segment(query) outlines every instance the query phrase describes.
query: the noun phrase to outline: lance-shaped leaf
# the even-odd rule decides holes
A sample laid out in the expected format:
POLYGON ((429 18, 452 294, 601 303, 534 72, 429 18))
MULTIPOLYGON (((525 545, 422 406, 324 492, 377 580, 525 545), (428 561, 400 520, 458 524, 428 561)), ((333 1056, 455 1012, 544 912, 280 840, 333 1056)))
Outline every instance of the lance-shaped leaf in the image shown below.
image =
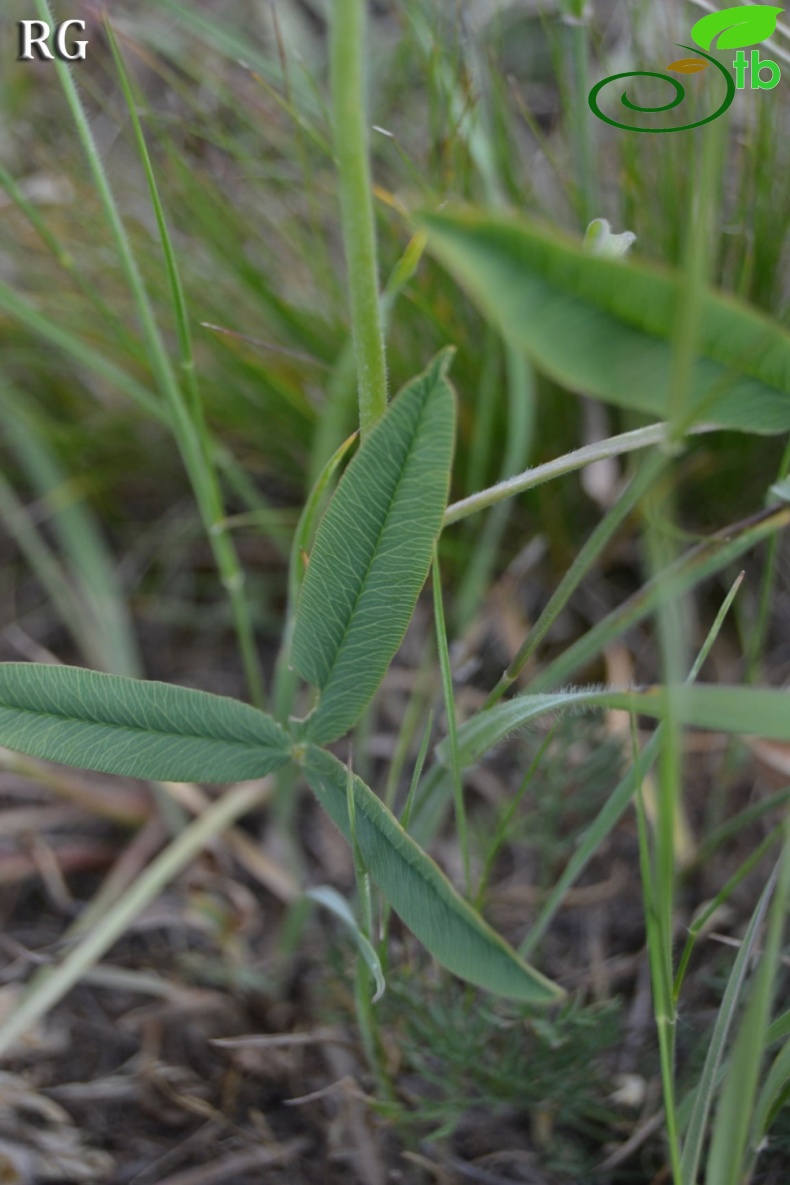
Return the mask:
MULTIPOLYGON (((667 418, 672 367, 672 342, 682 281, 680 273, 641 262, 590 256, 574 241, 526 219, 466 212, 425 214, 420 221, 429 233, 429 248, 447 266, 505 338, 532 358, 537 367, 569 389, 589 394, 622 406, 667 418)), ((790 429, 790 336, 783 328, 743 303, 710 291, 702 297, 697 352, 691 378, 690 405, 694 418, 741 430, 769 434, 790 429)))
MULTIPOLYGON (((511 733, 545 714, 570 710, 623 710, 662 719, 669 713, 668 697, 672 697, 672 710, 677 720, 689 726, 741 734, 750 734, 782 741, 790 741, 790 692, 763 688, 695 685, 627 691, 609 690, 593 687, 546 694, 526 694, 501 703, 472 717, 458 731, 459 756, 463 765, 470 765, 511 733)), ((451 758, 446 740, 437 747, 438 758, 447 766, 451 758)))
POLYGON ((739 5, 708 14, 695 23, 691 31, 691 37, 703 50, 710 50, 716 38, 715 49, 735 49, 755 45, 763 41, 774 33, 782 8, 760 4, 756 5, 739 5))
POLYGON ((452 351, 443 351, 421 375, 402 390, 351 461, 318 528, 298 601, 291 656, 296 671, 321 691, 318 705, 305 724, 305 735, 314 741, 331 742, 352 727, 373 695, 402 640, 428 572, 434 542, 439 532, 448 493, 454 434, 454 394, 445 376, 452 351))
MULTIPOLYGON (((367 870, 405 924, 441 964, 463 979, 504 997, 536 1003, 550 1003, 562 997, 562 990, 524 962, 457 892, 433 860, 415 843, 381 801, 361 779, 353 777, 355 821, 354 835, 367 870)), ((305 775, 318 800, 350 844, 351 837, 348 809, 346 768, 330 754, 311 745, 306 747, 303 757, 305 775)))
POLYGON ((386 987, 386 981, 378 954, 369 939, 360 927, 348 902, 333 887, 324 885, 307 890, 305 896, 328 909, 343 922, 353 937, 359 952, 372 975, 376 985, 376 991, 372 1002, 376 1003, 384 994, 386 987))
POLYGON ((259 777, 281 766, 289 757, 289 740, 283 729, 268 715, 233 699, 163 683, 103 674, 79 668, 26 663, 0 663, 0 745, 19 752, 81 768, 160 781, 193 781, 228 782, 259 777))

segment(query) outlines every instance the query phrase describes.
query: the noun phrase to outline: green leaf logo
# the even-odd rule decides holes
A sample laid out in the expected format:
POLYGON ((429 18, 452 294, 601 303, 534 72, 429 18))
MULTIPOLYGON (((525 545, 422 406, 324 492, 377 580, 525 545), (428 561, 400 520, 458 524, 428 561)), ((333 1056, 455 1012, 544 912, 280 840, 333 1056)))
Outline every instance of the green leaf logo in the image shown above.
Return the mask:
POLYGON ((695 43, 705 50, 709 50, 717 37, 716 49, 737 49, 758 44, 772 35, 775 30, 779 14, 784 11, 782 8, 765 5, 741 5, 709 14, 696 22, 691 31, 691 35, 695 43))

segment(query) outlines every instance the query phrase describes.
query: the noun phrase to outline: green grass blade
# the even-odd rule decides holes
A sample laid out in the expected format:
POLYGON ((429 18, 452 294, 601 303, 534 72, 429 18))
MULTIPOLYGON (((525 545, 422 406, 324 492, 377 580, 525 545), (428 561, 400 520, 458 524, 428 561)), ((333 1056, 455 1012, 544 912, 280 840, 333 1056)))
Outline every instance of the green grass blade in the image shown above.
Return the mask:
MULTIPOLYGON (((533 370, 519 353, 508 347, 505 351, 507 383, 507 429, 506 442, 500 473, 503 480, 520 471, 529 459, 534 433, 535 403, 535 378, 533 370)), ((513 507, 511 502, 498 502, 486 517, 471 553, 468 564, 456 596, 454 617, 458 631, 465 631, 473 615, 478 611, 496 565, 513 507)))
POLYGON ((587 575, 624 521, 639 504, 644 496, 657 480, 668 463, 668 455, 656 451, 644 464, 610 510, 604 516, 581 548, 502 677, 487 699, 486 706, 490 706, 499 700, 516 680, 526 664, 535 652, 576 590, 587 575))
POLYGON ((636 791, 641 785, 658 757, 660 745, 660 725, 639 757, 620 781, 592 823, 587 829, 558 880, 549 894, 538 917, 519 947, 519 953, 526 958, 534 952, 558 910, 568 890, 587 865, 606 837, 615 827, 627 809, 636 791))
MULTIPOLYGON (((156 397, 149 388, 111 360, 90 346, 79 336, 62 328, 23 299, 0 279, 0 309, 38 337, 59 349, 81 368, 85 367, 113 388, 124 394, 145 414, 172 430, 173 422, 168 405, 156 397)), ((241 497, 259 507, 260 499, 250 487, 249 479, 223 444, 213 440, 211 446, 214 465, 226 472, 228 481, 233 484, 241 497)))
POLYGON ((376 992, 371 1002, 376 1003, 384 994, 386 986, 385 979, 380 960, 369 939, 361 929, 347 901, 331 886, 318 886, 307 891, 305 896, 327 909, 343 922, 352 935, 360 954, 372 975, 376 986, 376 992))
POLYGON ((760 862, 768 850, 782 837, 782 823, 771 830, 758 846, 754 848, 718 893, 694 918, 688 929, 687 937, 674 979, 673 996, 676 1004, 679 998, 682 985, 693 949, 699 936, 706 924, 730 897, 734 891, 760 862))
MULTIPOLYGON (((771 907, 761 960, 753 981, 751 993, 738 1033, 714 1122, 706 1167, 706 1185, 737 1185, 744 1180, 743 1169, 764 1047, 780 954, 790 886, 790 845, 787 840, 777 868, 775 896, 771 907)), ((688 1177, 688 1185, 692 1185, 693 1178, 688 1177)))
MULTIPOLYGON (((356 775, 352 784, 355 801, 355 834, 367 871, 406 925, 440 963, 462 978, 496 994, 533 1003, 549 1003, 562 997, 562 990, 520 960, 516 954, 460 896, 430 857, 412 840, 376 795, 356 775)), ((332 755, 310 744, 301 758, 307 780, 318 800, 350 844, 351 838, 346 789, 347 769, 332 755)))
POLYGON ((125 394, 147 414, 170 427, 170 418, 166 407, 154 396, 149 388, 73 333, 63 329, 21 297, 7 284, 0 279, 0 310, 8 315, 36 335, 62 351, 81 367, 91 370, 112 387, 125 394))
MULTIPOLYGON (((634 794, 642 785, 659 754, 662 740, 663 725, 659 724, 653 735, 585 832, 520 948, 520 953, 526 958, 534 951, 560 906, 565 894, 625 812, 634 794)), ((694 682, 720 631, 725 617, 742 581, 738 576, 723 603, 689 672, 686 682, 694 682)))
MULTIPOLYGON (((691 727, 760 736, 775 740, 790 741, 790 691, 748 687, 711 685, 701 686, 676 685, 645 690, 622 691, 587 688, 549 694, 524 694, 481 712, 462 725, 458 733, 458 753, 462 766, 471 765, 512 732, 547 713, 565 710, 616 709, 665 720, 670 712, 666 697, 672 696, 672 708, 680 722, 691 727)), ((450 751, 446 739, 437 748, 437 755, 444 765, 450 766, 450 751)))
POLYGON ((430 741, 433 725, 433 710, 429 710, 423 737, 413 771, 408 794, 401 815, 400 822, 404 830, 408 831, 415 797, 420 781, 430 741))
POLYGON ((134 350, 134 338, 123 321, 107 304, 100 292, 81 273, 73 256, 60 242, 49 228, 36 207, 35 203, 26 198, 12 176, 0 161, 0 184, 5 190, 11 200, 28 220, 57 261, 75 285, 90 302, 94 308, 108 323, 114 337, 126 347, 134 350))
POLYGON ((564 683, 601 653, 608 644, 649 615, 662 597, 679 597, 715 573, 720 571, 766 538, 790 525, 790 507, 768 510, 718 532, 682 556, 657 579, 650 580, 635 594, 594 625, 581 637, 542 669, 530 685, 535 692, 564 683))
POLYGON ((28 512, 5 477, 0 470, 0 519, 46 591, 57 613, 86 659, 102 666, 105 655, 92 631, 92 623, 82 603, 59 561, 43 538, 28 512))
MULTIPOLYGON (((753 1134, 751 1141, 752 1148, 757 1148, 767 1132, 780 1107, 787 1099, 788 1085, 790 1081, 790 1042, 786 1042, 775 1057, 766 1075, 756 1102, 752 1127, 753 1134)), ((771 1025, 766 1032, 764 1043, 766 1048, 775 1041, 787 1036, 790 1031, 790 1013, 786 1012, 771 1025)))
POLYGON ((285 763, 290 753, 287 735, 272 718, 239 701, 173 685, 109 675, 72 667, 21 663, 0 663, 0 743, 12 750, 86 769, 161 781, 202 781, 229 782, 260 777, 285 763))
POLYGON ((457 743, 457 723, 452 674, 445 618, 438 553, 435 547, 432 569, 435 627, 448 732, 447 740, 450 769, 452 774, 456 824, 458 839, 461 848, 467 894, 471 893, 471 878, 468 833, 462 778, 457 743))
MULTIPOLYGON (((170 408, 177 440, 192 484, 219 572, 230 601, 239 648, 252 701, 261 708, 265 699, 262 670, 257 652, 249 607, 244 589, 245 578, 234 543, 227 528, 221 492, 198 389, 188 313, 178 266, 130 82, 109 21, 105 19, 105 29, 131 120, 156 219, 165 260, 178 335, 182 378, 187 398, 183 398, 153 318, 148 311, 145 290, 131 256, 123 247, 123 233, 119 218, 110 216, 111 225, 117 223, 116 237, 131 288, 136 297, 152 364, 170 408)), ((105 204, 109 215, 112 201, 108 188, 105 204)))
POLYGON ((141 662, 130 616, 117 577, 112 559, 95 518, 85 501, 74 497, 63 498, 69 479, 46 440, 45 425, 37 423, 20 392, 4 385, 0 389, 0 415, 9 441, 40 497, 47 499, 50 504, 49 522, 67 560, 73 583, 80 591, 90 625, 91 647, 90 654, 99 657, 96 665, 110 673, 138 677, 142 674, 141 662))
POLYGON ((404 635, 426 576, 446 503, 454 435, 454 394, 445 376, 452 353, 445 351, 395 399, 350 463, 319 526, 299 598, 293 638, 293 666, 321 692, 319 703, 305 725, 309 739, 326 743, 342 735, 354 724, 377 688, 404 635))
MULTIPOLYGON (((281 76, 280 67, 275 59, 266 55, 253 44, 248 27, 236 30, 227 19, 215 19, 203 12, 174 0, 157 0, 158 7, 172 13, 192 33, 212 49, 228 57, 233 64, 243 63, 261 76, 263 80, 273 84, 279 83, 281 76)), ((310 89, 298 73, 290 82, 291 87, 302 106, 312 114, 316 114, 317 105, 310 89)))
MULTIPOLYGON (((429 234, 429 249, 445 264, 511 344, 523 350, 540 369, 571 390, 587 393, 624 407, 668 419, 673 366, 672 338, 683 275, 642 262, 605 259, 584 253, 580 244, 523 218, 444 212, 422 215, 418 222, 429 234)), ((706 291, 701 300, 697 354, 690 375, 687 424, 702 419, 746 432, 777 433, 790 429, 790 337, 783 327, 736 300, 706 291)))
POLYGON ((732 967, 711 1036, 705 1061, 695 1092, 691 1115, 686 1129, 681 1160, 681 1185, 695 1185, 705 1139, 707 1122, 718 1081, 720 1068, 727 1040, 744 986, 762 923, 775 890, 779 867, 778 862, 756 906, 732 967))

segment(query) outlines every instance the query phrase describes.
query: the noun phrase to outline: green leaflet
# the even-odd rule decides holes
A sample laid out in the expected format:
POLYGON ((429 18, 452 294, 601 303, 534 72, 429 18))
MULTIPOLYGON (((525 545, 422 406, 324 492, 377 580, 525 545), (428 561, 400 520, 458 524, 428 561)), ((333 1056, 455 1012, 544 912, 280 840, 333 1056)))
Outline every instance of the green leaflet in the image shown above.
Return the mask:
POLYGON ((716 37, 716 49, 735 49, 759 44, 774 33, 782 8, 760 4, 734 6, 710 13, 696 22, 691 31, 691 36, 695 43, 705 50, 710 50, 716 37))
MULTIPOLYGON (((562 997, 562 990, 525 963, 459 895, 438 867, 401 827, 397 820, 365 783, 355 776, 352 783, 355 803, 355 836, 367 870, 406 925, 440 963, 462 978, 496 994, 533 1003, 550 1003, 562 997)), ((305 776, 317 798, 348 841, 352 842, 347 803, 347 770, 335 757, 309 744, 303 758, 305 776)))
MULTIPOLYGON (((525 352, 541 370, 566 387, 629 408, 667 418, 674 328, 682 278, 677 272, 633 260, 615 260, 587 255, 576 242, 525 218, 444 212, 423 215, 419 221, 429 234, 429 249, 448 267, 507 340, 525 352)), ((694 419, 749 432, 775 434, 790 429, 790 336, 780 326, 737 300, 709 291, 702 297, 699 340, 692 375, 690 404, 694 419)))
MULTIPOLYGON (((462 726, 458 735, 459 754, 462 765, 471 765, 511 732, 547 712, 571 709, 618 709, 662 719, 667 715, 667 697, 671 696, 676 719, 692 727, 744 734, 753 734, 774 740, 790 741, 790 691, 758 688, 696 685, 631 691, 603 690, 599 687, 546 694, 518 696, 477 714, 462 726)), ((449 748, 446 740, 437 747, 437 755, 444 765, 449 765, 449 748)))
POLYGON ((348 902, 333 887, 324 885, 307 890, 305 896, 327 909, 343 922, 351 934, 363 959, 372 975, 376 986, 376 992, 371 1002, 376 1003, 383 995, 386 989, 386 983, 379 956, 368 938, 361 928, 348 902))
POLYGON ((284 731, 267 715, 239 701, 173 685, 99 673, 79 668, 26 663, 0 663, 0 745, 26 754, 86 769, 162 781, 228 782, 260 777, 282 765, 289 758, 289 741, 284 731))
POLYGON ((352 727, 376 690, 405 633, 430 565, 433 545, 440 530, 448 492, 454 433, 454 394, 445 376, 453 352, 445 349, 424 372, 403 389, 352 459, 318 528, 297 605, 292 650, 294 669, 321 691, 319 703, 304 725, 305 735, 315 742, 331 742, 352 727))

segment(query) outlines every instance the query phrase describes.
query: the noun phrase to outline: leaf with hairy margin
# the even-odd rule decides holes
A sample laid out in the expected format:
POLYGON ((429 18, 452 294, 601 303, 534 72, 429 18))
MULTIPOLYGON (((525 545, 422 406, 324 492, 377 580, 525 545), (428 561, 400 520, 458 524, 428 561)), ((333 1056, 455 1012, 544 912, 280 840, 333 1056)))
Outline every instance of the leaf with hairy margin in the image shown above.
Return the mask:
POLYGON ((288 735, 269 715, 231 698, 157 682, 99 673, 81 668, 28 663, 0 663, 0 744, 21 753, 85 769, 161 781, 228 782, 262 777, 286 762, 290 757, 288 735))
POLYGON ((324 743, 339 738, 354 725, 379 685, 404 636, 429 569, 433 546, 440 530, 447 499, 454 438, 455 399, 446 375, 453 350, 445 350, 397 396, 348 466, 319 526, 298 600, 292 646, 292 663, 297 672, 320 690, 318 706, 301 725, 301 735, 312 741, 324 743))
MULTIPOLYGON (((511 733, 547 713, 571 710, 623 710, 663 720, 668 714, 667 697, 672 696, 672 709, 678 721, 686 726, 742 734, 749 734, 790 742, 790 691, 738 686, 682 685, 673 688, 654 687, 626 691, 593 687, 542 694, 525 694, 505 701, 477 714, 464 723, 458 731, 459 757, 463 766, 471 765, 511 733)), ((450 762, 449 745, 445 739, 437 748, 437 755, 445 766, 450 762)))
MULTIPOLYGON (((563 997, 562 990, 523 961, 457 892, 433 860, 416 844, 372 790, 359 778, 354 775, 355 838, 367 871, 405 924, 439 962, 461 978, 501 996, 532 1003, 552 1003, 563 997)), ((327 752, 309 744, 300 757, 307 780, 319 802, 350 844, 351 836, 348 808, 346 767, 327 752)))

